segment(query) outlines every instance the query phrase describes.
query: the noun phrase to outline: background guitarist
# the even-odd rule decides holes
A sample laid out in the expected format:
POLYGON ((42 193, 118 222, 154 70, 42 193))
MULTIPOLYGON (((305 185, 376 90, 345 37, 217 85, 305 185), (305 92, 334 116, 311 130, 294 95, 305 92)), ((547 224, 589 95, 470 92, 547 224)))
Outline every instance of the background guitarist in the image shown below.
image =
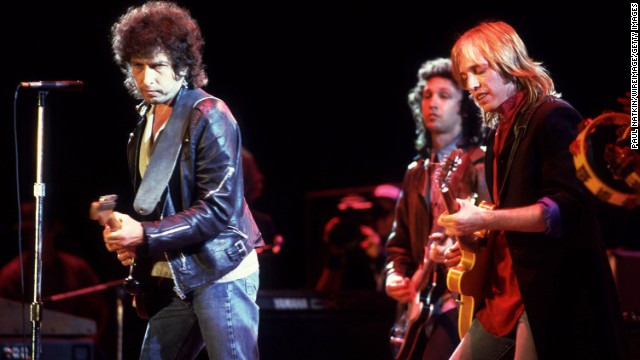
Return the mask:
POLYGON ((112 43, 115 60, 126 77, 125 85, 135 97, 143 100, 139 107, 140 120, 128 143, 130 172, 136 192, 135 211, 146 215, 138 220, 119 212, 113 213, 121 226, 120 231, 107 227, 104 233, 107 250, 117 253, 122 264, 128 266, 135 260, 135 267, 144 292, 149 319, 140 359, 193 359, 205 346, 210 359, 257 359, 259 355, 257 342, 259 314, 256 298, 259 282, 257 248, 264 244, 244 197, 241 158, 241 140, 239 126, 225 103, 201 90, 208 83, 202 61, 203 39, 198 25, 186 10, 173 3, 161 1, 130 8, 112 28, 112 43))
MULTIPOLYGON (((575 139, 582 116, 555 92, 554 83, 545 68, 530 58, 521 39, 511 26, 503 22, 482 23, 463 34, 454 45, 451 54, 453 72, 460 85, 469 91, 483 115, 485 123, 495 126, 489 137, 486 160, 486 176, 496 210, 485 211, 464 200, 457 200, 462 208, 454 214, 441 216, 437 223, 447 228, 446 234, 466 235, 482 229, 496 230, 492 264, 484 304, 454 354, 452 359, 552 359, 626 359, 627 355, 621 311, 600 235, 592 197, 578 180, 569 149, 570 143, 575 139)), ((459 253, 453 248, 447 252, 447 267, 457 262, 459 253)))
MULTIPOLYGON (((442 264, 444 250, 452 244, 451 238, 444 238, 441 227, 434 222, 444 210, 439 191, 434 183, 435 164, 446 157, 453 149, 464 149, 463 159, 451 182, 451 186, 461 198, 476 192, 483 199, 489 199, 484 177, 484 151, 479 148, 481 140, 481 123, 466 92, 457 86, 452 75, 449 59, 439 58, 424 62, 418 73, 418 84, 409 92, 408 101, 414 117, 417 135, 415 145, 418 155, 408 168, 402 184, 402 191, 396 206, 394 226, 386 244, 387 256, 385 289, 388 295, 404 305, 414 300, 417 289, 411 284, 410 277, 423 260, 426 246, 429 250, 429 260, 442 264)), ((425 349, 418 349, 412 357, 428 359, 448 359, 458 342, 456 304, 451 294, 447 292, 443 273, 441 272, 437 286, 441 287, 441 298, 431 299, 436 303, 434 329, 428 334, 419 334, 430 337, 425 349)), ((418 339, 405 339, 412 342, 418 339)))

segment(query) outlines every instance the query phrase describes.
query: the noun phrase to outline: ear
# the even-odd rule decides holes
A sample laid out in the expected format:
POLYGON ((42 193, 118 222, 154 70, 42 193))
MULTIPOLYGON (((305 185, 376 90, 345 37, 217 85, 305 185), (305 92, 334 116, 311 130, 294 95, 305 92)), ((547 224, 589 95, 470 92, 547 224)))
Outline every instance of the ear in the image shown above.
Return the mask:
POLYGON ((187 73, 187 69, 186 68, 178 71, 176 75, 177 79, 180 79, 181 77, 184 86, 188 85, 187 84, 187 80, 186 77, 187 73))

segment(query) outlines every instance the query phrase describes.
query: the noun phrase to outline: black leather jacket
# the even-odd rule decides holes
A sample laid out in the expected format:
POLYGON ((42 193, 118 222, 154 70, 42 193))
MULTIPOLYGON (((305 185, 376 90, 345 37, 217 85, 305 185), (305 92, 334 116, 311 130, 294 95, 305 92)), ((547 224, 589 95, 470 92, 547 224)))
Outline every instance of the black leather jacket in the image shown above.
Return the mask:
MULTIPOLYGON (((144 244, 137 249, 138 262, 150 262, 163 256, 169 262, 178 294, 182 296, 203 284, 215 281, 236 267, 247 254, 264 243, 244 197, 241 157, 241 138, 238 124, 224 102, 209 95, 193 105, 184 133, 179 156, 168 186, 155 211, 141 223, 144 229, 144 244)), ((134 186, 137 192, 141 182, 138 167, 140 144, 147 117, 141 112, 142 118, 130 138, 128 145, 128 160, 134 186)), ((193 90, 181 89, 176 102, 184 101, 184 92, 193 90)))

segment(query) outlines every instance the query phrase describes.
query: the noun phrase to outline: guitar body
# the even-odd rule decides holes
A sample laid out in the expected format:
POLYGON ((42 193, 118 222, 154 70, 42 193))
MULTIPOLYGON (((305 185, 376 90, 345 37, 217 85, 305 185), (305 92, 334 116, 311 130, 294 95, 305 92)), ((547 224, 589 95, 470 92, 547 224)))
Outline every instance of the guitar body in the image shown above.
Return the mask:
POLYGON ((460 263, 454 267, 450 268, 446 279, 447 287, 453 292, 459 294, 458 305, 459 303, 458 332, 461 339, 468 330, 478 308, 482 303, 484 297, 483 292, 486 278, 488 273, 491 248, 491 242, 487 240, 486 244, 472 248, 465 245, 465 242, 458 239, 460 245, 461 259, 460 263))
POLYGON ((133 305, 139 318, 148 319, 153 316, 159 311, 171 303, 174 293, 174 283, 171 279, 162 277, 151 276, 152 271, 152 267, 155 261, 145 258, 136 260, 132 274, 128 278, 138 282, 139 286, 137 293, 128 292, 134 296, 133 305))
POLYGON ((411 281, 418 291, 415 297, 406 305, 406 309, 401 313, 391 330, 391 337, 392 352, 394 356, 394 360, 408 360, 416 357, 421 358, 423 352, 427 342, 426 334, 428 329, 433 326, 435 303, 444 292, 444 285, 437 281, 438 272, 434 262, 428 260, 428 249, 425 248, 425 253, 423 262, 412 277, 411 281))
POLYGON ((133 295, 133 305, 136 310, 137 315, 142 319, 149 319, 149 318, 145 296, 144 294, 133 295))
POLYGON ((425 308, 421 303, 414 306, 407 306, 392 329, 392 334, 391 338, 393 358, 395 360, 408 360, 421 355, 426 345, 426 337, 424 332, 424 328, 433 309, 433 304, 425 308))
POLYGON ((133 297, 132 304, 135 309, 138 316, 142 319, 149 319, 150 313, 151 313, 149 309, 150 305, 148 304, 149 298, 147 295, 148 289, 147 290, 148 281, 142 281, 142 276, 138 274, 141 273, 141 269, 142 265, 138 260, 132 267, 130 271, 130 275, 124 281, 136 282, 138 287, 136 291, 128 291, 133 297))

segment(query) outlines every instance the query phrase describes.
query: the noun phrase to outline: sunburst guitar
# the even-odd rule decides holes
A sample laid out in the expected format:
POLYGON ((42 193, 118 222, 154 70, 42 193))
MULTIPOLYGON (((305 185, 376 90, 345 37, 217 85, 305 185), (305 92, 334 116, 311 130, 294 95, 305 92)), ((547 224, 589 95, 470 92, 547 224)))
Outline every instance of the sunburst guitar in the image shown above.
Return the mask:
MULTIPOLYGON (((458 320, 458 334, 461 339, 467 332, 476 313, 484 298, 483 291, 488 273, 491 250, 493 243, 488 236, 488 230, 476 231, 473 235, 456 237, 460 246, 461 258, 459 264, 449 269, 446 282, 447 286, 452 293, 458 294, 459 315, 458 320)), ((442 196, 445 207, 449 214, 456 213, 459 209, 456 197, 450 187, 451 176, 457 169, 461 162, 462 150, 458 149, 451 152, 444 162, 436 175, 437 184, 442 196)), ((494 209, 495 205, 482 201, 479 207, 488 210, 494 209)))

